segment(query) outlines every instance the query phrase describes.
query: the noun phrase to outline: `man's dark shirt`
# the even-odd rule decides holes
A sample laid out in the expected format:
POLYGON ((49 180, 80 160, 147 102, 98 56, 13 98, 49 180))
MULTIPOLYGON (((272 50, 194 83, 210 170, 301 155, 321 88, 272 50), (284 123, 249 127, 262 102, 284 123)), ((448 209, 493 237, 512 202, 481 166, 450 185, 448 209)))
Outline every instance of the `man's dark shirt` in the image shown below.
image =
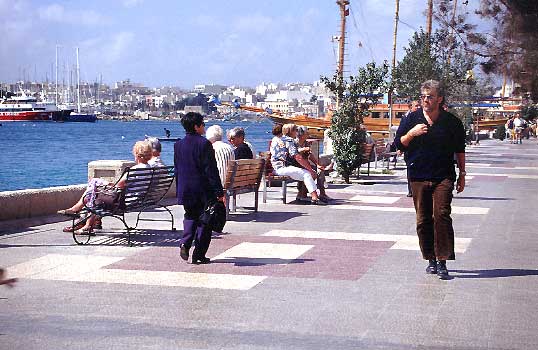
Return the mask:
POLYGON ((207 201, 223 196, 223 189, 219 175, 213 147, 209 140, 195 133, 187 133, 185 137, 174 144, 174 159, 176 182, 176 193, 179 204, 192 206, 200 203, 203 205, 207 201))
POLYGON ((411 181, 438 180, 449 179, 456 180, 456 175, 454 165, 454 153, 465 153, 465 133, 462 121, 452 114, 442 110, 436 122, 429 128, 426 134, 413 138, 410 142, 407 148, 401 142, 401 137, 403 136, 417 124, 428 124, 422 109, 411 113, 405 118, 403 118, 397 131, 395 138, 395 143, 398 149, 406 153, 406 162, 409 168, 409 178, 411 181))
POLYGON ((244 143, 242 143, 234 149, 234 153, 235 157, 236 160, 243 159, 253 159, 253 156, 252 151, 248 145, 244 143))

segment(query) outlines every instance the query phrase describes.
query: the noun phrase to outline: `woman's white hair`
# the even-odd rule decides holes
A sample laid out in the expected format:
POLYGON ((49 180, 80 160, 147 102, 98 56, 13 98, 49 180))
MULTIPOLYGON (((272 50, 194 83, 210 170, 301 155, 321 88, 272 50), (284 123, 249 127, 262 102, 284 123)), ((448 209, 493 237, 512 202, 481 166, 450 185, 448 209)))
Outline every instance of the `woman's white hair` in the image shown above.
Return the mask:
POLYGON ((212 143, 216 142, 217 141, 222 141, 223 131, 223 129, 218 125, 212 125, 206 129, 206 138, 212 143))

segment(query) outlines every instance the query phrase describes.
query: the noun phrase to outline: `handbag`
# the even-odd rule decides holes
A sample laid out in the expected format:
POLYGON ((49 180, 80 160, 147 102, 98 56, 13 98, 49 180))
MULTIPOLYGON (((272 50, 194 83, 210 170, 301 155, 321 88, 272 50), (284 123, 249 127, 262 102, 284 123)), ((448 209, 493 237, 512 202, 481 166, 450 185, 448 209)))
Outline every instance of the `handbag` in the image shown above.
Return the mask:
POLYGON ((220 201, 209 201, 199 218, 202 223, 211 228, 211 230, 216 232, 221 233, 225 225, 226 221, 226 209, 224 203, 220 201))
POLYGON ((122 193, 123 193, 122 189, 111 186, 101 186, 96 188, 95 194, 94 205, 95 207, 111 211, 115 210, 120 208, 122 201, 122 193))

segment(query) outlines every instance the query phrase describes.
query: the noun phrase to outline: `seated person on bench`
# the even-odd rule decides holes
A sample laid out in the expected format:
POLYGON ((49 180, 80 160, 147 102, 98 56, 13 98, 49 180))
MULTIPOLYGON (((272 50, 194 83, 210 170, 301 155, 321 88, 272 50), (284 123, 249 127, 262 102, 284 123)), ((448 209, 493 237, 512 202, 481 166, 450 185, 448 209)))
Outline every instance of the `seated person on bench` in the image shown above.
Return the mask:
MULTIPOLYGON (((311 151, 310 144, 307 140, 309 135, 306 126, 298 126, 297 134, 297 138, 298 150, 302 157, 307 160, 312 170, 316 171, 319 169, 317 180, 317 186, 320 192, 320 199, 325 202, 329 202, 332 198, 327 195, 325 189, 325 167, 320 164, 317 158, 311 151)), ((305 184, 299 181, 298 186, 299 191, 298 196, 298 200, 304 200, 307 196, 307 190, 305 184)))
MULTIPOLYGON (((86 206, 92 207, 91 206, 95 197, 96 190, 98 192, 98 186, 104 186, 110 184, 108 181, 100 178, 92 178, 89 182, 86 190, 78 201, 70 208, 58 211, 57 214, 70 215, 76 215, 86 206)), ((131 169, 144 168, 151 168, 148 162, 152 157, 152 149, 150 144, 146 141, 137 141, 133 148, 133 153, 136 164, 131 169)), ((95 215, 91 215, 85 220, 85 224, 80 228, 75 231, 76 234, 87 234, 91 232, 97 220, 96 220, 95 215)), ((115 185, 118 188, 124 188, 126 180, 125 174, 115 185)), ((71 230, 66 230, 69 232, 73 229, 72 227, 71 230)))
POLYGON ((307 160, 299 154, 297 144, 295 140, 297 136, 297 126, 294 124, 285 124, 282 129, 284 136, 271 147, 271 162, 276 174, 280 176, 288 176, 298 181, 304 181, 308 191, 311 195, 311 203, 317 205, 325 205, 326 203, 320 200, 317 192, 317 188, 315 180, 317 177, 317 172, 313 170, 307 160))

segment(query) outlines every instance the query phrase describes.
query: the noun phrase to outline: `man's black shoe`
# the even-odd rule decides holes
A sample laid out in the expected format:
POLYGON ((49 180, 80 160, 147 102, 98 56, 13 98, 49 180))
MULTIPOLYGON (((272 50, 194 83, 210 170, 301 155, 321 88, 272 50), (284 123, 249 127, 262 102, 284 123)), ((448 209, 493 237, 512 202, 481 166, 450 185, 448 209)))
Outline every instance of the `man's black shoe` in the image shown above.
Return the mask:
POLYGON ((436 274, 437 272, 437 264, 436 260, 429 260, 429 263, 426 269, 426 273, 431 274, 436 274))
POLYGON ((408 197, 412 197, 412 193, 408 193, 407 196, 408 197))
POLYGON ((193 256, 192 264, 209 264, 211 262, 210 258, 204 257, 194 258, 193 256))
POLYGON ((446 261, 441 260, 441 261, 438 262, 437 269, 437 274, 439 278, 439 279, 444 280, 449 279, 449 274, 446 265, 446 261))
POLYGON ((183 244, 181 244, 180 247, 180 256, 183 260, 187 261, 189 257, 189 249, 183 244))

